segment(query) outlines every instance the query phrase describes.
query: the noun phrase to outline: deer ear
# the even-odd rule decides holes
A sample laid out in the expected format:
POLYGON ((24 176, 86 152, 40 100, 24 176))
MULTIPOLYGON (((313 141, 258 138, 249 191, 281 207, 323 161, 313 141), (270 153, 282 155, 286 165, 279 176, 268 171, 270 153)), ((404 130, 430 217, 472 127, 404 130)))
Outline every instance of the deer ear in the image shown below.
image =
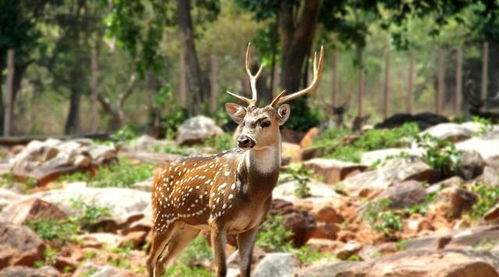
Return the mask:
POLYGON ((226 110, 227 112, 232 119, 238 124, 243 120, 246 114, 246 110, 243 106, 233 103, 227 103, 225 104, 226 110))
POLYGON ((279 125, 283 125, 288 119, 290 114, 290 105, 288 104, 284 104, 280 106, 279 107, 277 110, 278 123, 279 125))

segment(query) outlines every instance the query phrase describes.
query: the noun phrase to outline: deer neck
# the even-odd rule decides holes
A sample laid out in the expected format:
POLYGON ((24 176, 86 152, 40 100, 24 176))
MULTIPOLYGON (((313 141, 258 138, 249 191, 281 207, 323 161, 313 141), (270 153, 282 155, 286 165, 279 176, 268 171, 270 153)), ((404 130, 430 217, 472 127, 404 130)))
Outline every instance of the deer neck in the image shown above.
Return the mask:
POLYGON ((247 186, 246 190, 247 194, 251 196, 261 197, 270 196, 271 193, 276 184, 281 163, 281 138, 279 133, 278 138, 274 144, 264 147, 247 151, 244 158, 244 168, 246 172, 247 180, 247 186))

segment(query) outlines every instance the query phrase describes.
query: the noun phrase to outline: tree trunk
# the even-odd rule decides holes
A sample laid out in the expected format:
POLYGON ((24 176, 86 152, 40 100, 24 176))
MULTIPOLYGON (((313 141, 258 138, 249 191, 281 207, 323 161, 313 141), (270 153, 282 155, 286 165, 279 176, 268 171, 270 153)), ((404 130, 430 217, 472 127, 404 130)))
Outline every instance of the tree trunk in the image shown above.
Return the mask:
POLYGON ((98 128, 99 118, 97 106, 98 102, 98 89, 99 67, 99 45, 97 41, 91 51, 91 82, 90 86, 91 92, 91 132, 96 133, 98 128))
POLYGON ((177 15, 178 19, 180 40, 187 67, 187 85, 190 95, 191 102, 189 106, 189 115, 196 115, 201 113, 201 100, 206 93, 205 93, 203 85, 203 80, 196 51, 195 44, 193 27, 191 15, 191 0, 177 0, 177 15))
POLYGON ((489 47, 488 42, 484 42, 483 44, 482 63, 482 70, 481 99, 483 100, 487 99, 488 78, 488 71, 489 51, 489 47))
POLYGON ((8 136, 12 135, 11 130, 12 126, 13 114, 13 102, 14 90, 14 86, 15 64, 14 66, 15 50, 9 49, 7 53, 7 67, 8 71, 6 88, 7 90, 5 105, 4 128, 4 136, 8 136))
POLYGON ((305 59, 310 51, 315 34, 321 2, 318 0, 307 0, 304 4, 300 17, 297 21, 294 17, 295 11, 292 4, 287 1, 281 1, 281 11, 279 17, 279 30, 282 46, 281 82, 281 87, 289 92, 297 91, 300 87, 301 75, 305 59))
POLYGON ((219 92, 218 79, 218 60, 216 56, 212 54, 210 57, 210 91, 211 89, 210 96, 210 104, 209 108, 211 113, 215 113, 217 109, 217 100, 219 92))
POLYGON ((390 114, 390 102, 391 98, 390 91, 391 87, 390 80, 390 52, 389 49, 386 53, 385 62, 385 72, 384 89, 384 93, 383 118, 386 119, 390 114))
POLYGON ((180 55, 179 68, 179 90, 178 103, 182 108, 186 108, 187 106, 187 96, 186 98, 187 93, 186 72, 186 66, 183 52, 181 51, 180 55))
POLYGON ((414 52, 411 50, 409 53, 410 62, 409 62, 408 83, 407 105, 407 113, 412 114, 413 112, 414 95, 413 94, 414 73, 414 62, 415 58, 414 56, 414 52))
MULTIPOLYGON (((79 112, 80 108, 81 90, 80 86, 77 83, 79 82, 74 81, 70 88, 71 92, 70 97, 70 105, 68 114, 65 126, 65 134, 74 135, 78 134, 79 130, 79 112)), ((73 69, 72 80, 75 80, 80 77, 77 73, 80 70, 73 69)))
POLYGON ((462 79, 463 57, 463 51, 461 46, 457 50, 457 59, 456 80, 456 86, 454 98, 454 115, 456 116, 460 114, 462 102, 462 79))
POLYGON ((339 106, 337 101, 338 101, 339 86, 338 77, 338 54, 336 50, 332 55, 332 82, 331 107, 332 111, 336 106, 339 106))
POLYGON ((439 50, 438 53, 438 85, 435 97, 435 113, 438 114, 441 112, 441 102, 442 96, 445 90, 444 86, 445 86, 445 51, 443 50, 439 50))

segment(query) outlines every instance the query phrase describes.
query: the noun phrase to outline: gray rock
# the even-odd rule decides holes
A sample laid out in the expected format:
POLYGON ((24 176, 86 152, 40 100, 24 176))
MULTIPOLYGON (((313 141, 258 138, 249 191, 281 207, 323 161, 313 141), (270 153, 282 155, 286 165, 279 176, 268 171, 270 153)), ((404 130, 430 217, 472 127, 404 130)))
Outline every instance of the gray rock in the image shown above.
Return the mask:
POLYGON ((72 200, 79 200, 85 203, 101 207, 108 207, 111 219, 118 225, 127 224, 140 219, 144 217, 147 210, 150 204, 150 193, 145 192, 132 189, 122 188, 103 188, 81 187, 76 186, 64 189, 54 190, 35 194, 35 196, 49 202, 57 204, 66 212, 70 214, 74 213, 71 207, 72 200))
POLYGON ((390 200, 389 208, 396 209, 401 209, 413 206, 422 202, 425 200, 427 193, 421 182, 410 180, 395 185, 389 188, 376 198, 379 199, 386 199, 390 200))
POLYGON ((86 263, 81 266, 74 272, 73 277, 124 277, 129 275, 127 274, 126 274, 122 271, 112 266, 108 265, 100 266, 102 265, 96 265, 92 263, 86 263))
POLYGON ((0 211, 1 211, 7 206, 12 203, 16 202, 24 198, 25 196, 22 195, 9 190, 4 189, 0 188, 0 211))
POLYGON ((56 277, 60 276, 59 272, 54 268, 50 266, 45 266, 38 268, 32 268, 25 266, 12 266, 0 271, 0 277, 56 277))
POLYGON ((215 121, 205 116, 197 116, 189 119, 184 122, 179 128, 177 134, 177 143, 181 145, 187 145, 201 142, 204 140, 224 133, 220 127, 216 125, 215 121))
POLYGON ((375 191, 384 190, 392 185, 409 180, 413 180, 431 182, 438 180, 439 176, 438 172, 435 172, 430 166, 425 163, 418 157, 412 157, 410 158, 396 158, 388 160, 380 167, 375 170, 363 172, 351 178, 346 179, 341 184, 347 194, 354 195, 366 196, 375 191))
POLYGON ((129 149, 135 151, 146 151, 150 152, 152 151, 157 152, 165 147, 169 145, 173 145, 176 144, 172 141, 168 140, 159 140, 155 138, 148 135, 143 135, 138 138, 130 142, 128 146, 129 149))
POLYGON ((466 180, 470 180, 482 174, 486 164, 484 160, 481 156, 480 153, 474 150, 464 150, 460 151, 461 159, 460 163, 457 168, 457 174, 461 177, 466 180))
POLYGON ((464 141, 456 143, 456 150, 473 150, 479 152, 483 159, 487 160, 492 157, 499 156, 499 137, 493 137, 484 136, 482 137, 474 137, 464 141))
POLYGON ((305 268, 299 271, 297 275, 299 277, 320 277, 324 276, 331 277, 358 277, 365 276, 364 270, 369 267, 370 264, 365 262, 349 261, 333 261, 322 264, 305 268))
POLYGON ((298 263, 296 259, 292 254, 288 253, 269 253, 263 258, 257 266, 254 273, 254 277, 290 277, 294 276, 295 272, 298 268, 298 263))
POLYGON ((16 225, 0 222, 0 269, 10 266, 17 265, 32 266, 35 261, 42 259, 45 246, 43 242, 32 230, 25 226, 21 225, 16 225))
POLYGON ((499 168, 492 167, 488 166, 487 165, 484 169, 483 176, 482 178, 488 183, 497 187, 499 187, 499 168))
POLYGON ((429 128, 423 132, 431 135, 439 139, 452 141, 455 142, 470 138, 474 133, 476 128, 470 125, 463 125, 455 123, 442 123, 429 128))

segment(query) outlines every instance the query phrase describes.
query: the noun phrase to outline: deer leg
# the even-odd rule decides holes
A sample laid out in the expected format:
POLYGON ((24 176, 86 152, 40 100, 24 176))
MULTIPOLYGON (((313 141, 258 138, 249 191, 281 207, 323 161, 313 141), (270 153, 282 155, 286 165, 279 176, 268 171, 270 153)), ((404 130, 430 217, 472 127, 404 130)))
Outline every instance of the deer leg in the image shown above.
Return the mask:
POLYGON ((200 230, 195 228, 184 226, 186 227, 179 228, 175 231, 165 248, 165 250, 162 255, 158 263, 159 268, 158 272, 162 274, 157 276, 162 276, 165 268, 173 264, 175 260, 181 253, 185 248, 188 245, 196 238, 200 231, 200 230))
POLYGON ((219 227, 212 229, 211 234, 211 243, 213 248, 214 258, 215 263, 217 267, 217 277, 226 277, 227 270, 226 267, 226 255, 225 251, 226 241, 226 230, 223 229, 219 227))
POLYGON ((252 256, 254 245, 256 240, 256 236, 258 231, 258 227, 256 227, 247 231, 243 233, 238 234, 237 238, 239 255, 240 257, 240 273, 241 277, 250 277, 252 256))
POLYGON ((157 262, 159 257, 164 250, 165 246, 170 238, 175 229, 175 224, 170 224, 165 231, 157 232, 159 231, 153 231, 152 236, 150 252, 147 262, 148 273, 150 277, 158 277, 162 276, 156 273, 157 269, 157 262))

